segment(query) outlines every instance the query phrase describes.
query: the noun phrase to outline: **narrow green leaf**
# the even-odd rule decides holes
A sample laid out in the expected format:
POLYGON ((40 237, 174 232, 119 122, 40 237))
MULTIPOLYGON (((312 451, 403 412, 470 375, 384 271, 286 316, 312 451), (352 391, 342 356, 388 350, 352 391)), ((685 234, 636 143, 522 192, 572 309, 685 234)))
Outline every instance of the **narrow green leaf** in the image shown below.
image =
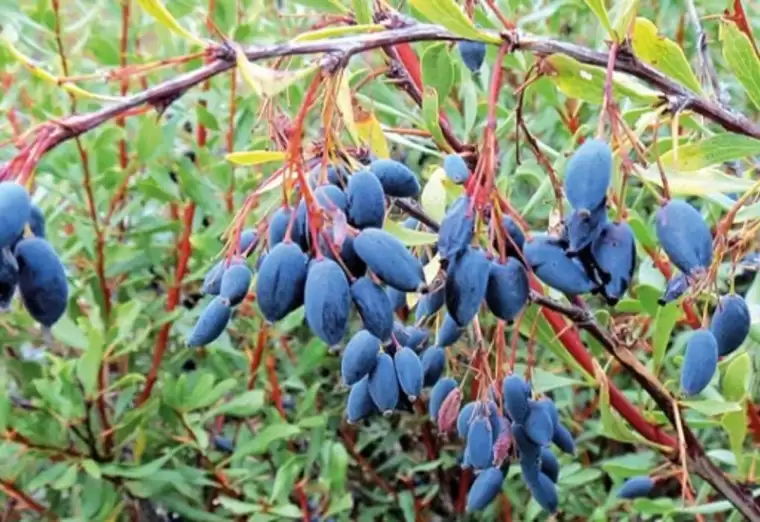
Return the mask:
POLYGON ((427 129, 431 134, 436 143, 445 150, 449 149, 447 145, 440 127, 439 118, 439 99, 438 94, 435 89, 426 86, 423 93, 422 110, 422 115, 427 129))
POLYGON ((104 346, 101 337, 98 333, 91 330, 88 336, 89 343, 86 352, 77 360, 77 377, 81 383, 88 398, 94 396, 97 390, 98 376, 103 355, 104 346))
POLYGON ((456 35, 467 39, 497 44, 501 43, 501 39, 497 36, 479 30, 466 15, 460 6, 453 0, 410 0, 409 4, 430 21, 441 25, 456 35))
POLYGON ((656 372, 659 369, 662 362, 673 330, 681 313, 681 309, 677 302, 672 302, 660 307, 659 307, 654 324, 654 329, 652 341, 653 364, 656 372))
POLYGON ((454 83, 454 66, 446 43, 441 42, 430 45, 426 48, 421 57, 421 66, 423 81, 424 85, 435 90, 439 100, 445 100, 448 96, 454 83))
MULTIPOLYGON (((752 180, 731 176, 714 167, 708 167, 697 171, 687 172, 674 171, 665 167, 665 170, 671 194, 678 196, 705 196, 709 194, 720 193, 726 194, 731 193, 743 193, 754 185, 752 180)), ((658 186, 663 186, 657 165, 654 164, 645 169, 635 169, 634 172, 641 178, 658 186)))
POLYGON ((261 390, 251 390, 233 398, 228 402, 219 405, 208 412, 205 417, 209 418, 223 414, 231 416, 242 417, 248 417, 258 412, 264 404, 264 392, 261 390))
POLYGON ((200 45, 205 47, 205 43, 199 38, 192 34, 183 27, 178 22, 161 2, 157 0, 138 0, 139 5, 159 23, 171 31, 200 45))
POLYGON ((371 4, 370 0, 352 0, 353 10, 356 20, 358 24, 372 24, 372 11, 371 4))
POLYGON ((618 37, 611 23, 603 0, 584 0, 587 6, 589 7, 599 20, 602 26, 607 32, 611 39, 617 39, 618 37))
POLYGON ((740 472, 743 472, 743 446, 748 430, 745 412, 741 408, 740 411, 730 412, 723 415, 721 423, 729 438, 730 446, 736 458, 740 472))
POLYGON ((249 166, 282 161, 286 158, 286 153, 279 151, 244 151, 242 152, 233 152, 226 155, 225 159, 237 165, 245 166, 249 166))
POLYGON ((384 225, 384 229, 389 233, 396 237, 407 246, 417 246, 433 244, 437 242, 438 238, 437 234, 416 230, 407 229, 398 223, 387 218, 384 225))
POLYGON ((728 161, 741 159, 750 156, 760 154, 760 140, 746 136, 730 133, 723 133, 698 141, 679 146, 677 152, 677 162, 672 148, 661 156, 662 163, 665 168, 672 168, 685 172, 693 172, 709 166, 718 165, 728 161))
POLYGON ((258 505, 237 500, 229 497, 221 496, 218 499, 221 506, 236 515, 242 515, 256 513, 263 511, 262 507, 258 505))
POLYGON ((739 81, 756 108, 760 110, 760 59, 756 54, 748 37, 732 21, 725 21, 721 23, 719 37, 723 45, 722 52, 728 66, 739 81))
POLYGON ((384 25, 367 23, 369 24, 364 24, 345 26, 326 27, 321 29, 301 33, 294 37, 292 41, 310 41, 326 39, 358 34, 366 34, 381 31, 385 29, 384 25))
POLYGON ((721 381, 721 389, 723 397, 728 401, 742 401, 749 395, 752 372, 752 359, 749 353, 744 351, 731 359, 728 363, 723 374, 721 381))
POLYGON ((742 405, 736 402, 727 402, 716 400, 701 400, 699 401, 684 401, 683 403, 686 407, 694 410, 711 417, 721 415, 732 412, 742 411, 742 405))
POLYGON ((257 455, 266 452, 270 445, 277 441, 290 438, 301 433, 301 429, 298 426, 281 423, 267 426, 257 433, 255 437, 249 441, 239 446, 234 455, 237 457, 249 455, 257 455))
POLYGON ((639 5, 639 0, 620 0, 615 3, 614 13, 615 13, 613 24, 614 29, 617 35, 619 41, 623 41, 627 35, 628 30, 636 15, 639 5))

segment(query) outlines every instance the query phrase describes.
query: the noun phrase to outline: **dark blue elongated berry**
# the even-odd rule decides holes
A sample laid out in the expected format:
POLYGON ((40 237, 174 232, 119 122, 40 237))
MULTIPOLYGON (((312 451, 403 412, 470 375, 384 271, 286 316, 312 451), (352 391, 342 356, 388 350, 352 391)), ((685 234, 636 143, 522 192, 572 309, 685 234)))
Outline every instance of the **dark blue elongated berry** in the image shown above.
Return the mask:
POLYGON ((25 307, 31 316, 45 327, 51 327, 65 313, 69 293, 64 266, 54 249, 44 238, 27 237, 17 243, 14 252, 19 271, 18 289, 25 307))
POLYGON ((694 332, 688 340, 686 346, 686 351, 681 370, 681 387, 685 395, 690 396, 700 393, 709 383, 717 368, 718 356, 718 346, 716 338, 710 330, 701 329, 694 332))
POLYGON ((658 301, 659 305, 663 305, 676 300, 679 298, 688 290, 690 283, 688 276, 682 273, 674 274, 667 283, 666 288, 662 296, 658 301))
POLYGON ((419 323, 420 321, 437 313, 443 305, 445 299, 443 286, 436 291, 423 295, 418 302, 415 312, 415 322, 419 323))
POLYGON ((670 260, 685 274, 690 275, 694 270, 707 268, 712 260, 712 236, 709 228, 699 212, 688 203, 682 200, 671 200, 656 212, 656 233, 660 244, 670 260))
POLYGON ((493 438, 491 425, 487 417, 483 416, 477 416, 470 424, 467 435, 467 447, 472 467, 476 469, 485 469, 491 466, 493 459, 493 438))
POLYGON ((229 454, 234 453, 235 446, 232 440, 228 438, 219 436, 213 436, 213 446, 215 450, 225 453, 229 454))
POLYGON ((591 253, 596 267, 602 274, 602 279, 605 283, 602 289, 608 304, 613 305, 626 293, 631 281, 636 267, 636 252, 634 235, 627 223, 622 222, 617 224, 610 223, 606 225, 599 236, 592 245, 591 253))
POLYGON ((207 345, 216 340, 224 331, 228 323, 231 316, 231 308, 228 302, 221 297, 217 296, 204 308, 187 341, 187 346, 191 348, 207 345))
POLYGON ((489 273, 485 299, 488 307, 495 316, 506 321, 511 321, 522 311, 528 300, 530 287, 527 274, 522 264, 514 258, 508 258, 504 264, 494 261, 490 263, 489 273))
POLYGON ((524 245, 524 257, 539 279, 551 287, 568 295, 578 295, 592 291, 596 287, 581 265, 577 263, 566 254, 559 242, 548 237, 548 236, 535 238, 524 245))
POLYGON ((393 330, 393 334, 400 345, 409 347, 414 350, 418 350, 427 339, 429 335, 429 331, 427 329, 411 325, 407 326, 400 322, 394 322, 393 330))
POLYGON ((546 397, 532 403, 531 404, 531 408, 537 408, 542 409, 546 412, 550 419, 552 423, 552 432, 554 431, 554 427, 559 423, 559 415, 556 406, 552 400, 546 397))
POLYGON ((436 342, 437 345, 443 347, 447 347, 455 343, 461 336, 464 332, 464 328, 460 327, 449 313, 446 313, 439 329, 437 333, 436 342))
POLYGON ((28 222, 29 227, 32 233, 35 237, 46 238, 46 220, 40 208, 36 205, 32 203, 30 207, 30 214, 28 222))
POLYGON ((549 443, 552 438, 554 430, 554 426, 551 418, 548 412, 542 407, 535 405, 538 403, 530 401, 529 404, 529 411, 524 423, 525 430, 529 438, 537 445, 543 446, 549 443))
POLYGON ((241 255, 245 254, 250 255, 258 242, 258 232, 254 229, 251 228, 242 230, 240 235, 239 242, 239 251, 241 255))
POLYGON ((327 258, 312 261, 309 267, 305 285, 304 301, 306 322, 313 333, 330 346, 334 346, 341 342, 347 331, 351 302, 349 283, 341 267, 334 261, 327 258))
MULTIPOLYGON (((221 288, 221 282, 227 266, 227 259, 223 259, 218 262, 209 270, 204 278, 202 286, 202 291, 208 295, 219 295, 221 288)), ((242 263, 242 259, 238 257, 235 257, 230 260, 230 265, 242 263)))
POLYGON ((225 270, 221 280, 220 290, 219 294, 222 298, 226 298, 233 307, 241 303, 245 298, 248 292, 252 278, 252 273, 248 266, 244 263, 234 264, 225 270))
POLYGON ((392 306, 389 298, 384 289, 365 276, 358 279, 351 285, 351 296, 361 317, 364 328, 382 341, 389 341, 393 330, 394 318, 392 306))
POLYGON ((568 429, 560 423, 556 422, 554 428, 554 433, 551 441, 563 452, 570 455, 574 455, 576 450, 574 438, 568 429))
POLYGON ((540 455, 541 463, 540 471, 552 480, 556 484, 559 476, 560 468, 559 462, 550 449, 542 446, 540 455))
POLYGON ((530 480, 526 480, 529 490, 534 498, 543 509, 551 513, 556 512, 558 505, 558 499, 556 487, 554 483, 548 476, 543 473, 539 472, 536 479, 530 480))
POLYGON ((457 384, 454 379, 447 377, 437 381, 430 392, 429 407, 429 413, 432 421, 437 422, 438 416, 441 406, 446 398, 453 390, 457 388, 457 384))
POLYGON ((399 290, 407 292, 415 292, 425 287, 424 274, 422 265, 397 238, 380 228, 366 228, 354 239, 354 249, 359 256, 376 275, 385 283, 399 290))
MULTIPOLYGON (((324 179, 327 183, 345 188, 349 174, 346 168, 342 166, 329 165, 326 170, 324 179)), ((318 165, 313 168, 309 174, 309 179, 311 186, 316 186, 321 185, 323 178, 322 165, 318 165)))
POLYGON ((29 220, 31 213, 31 203, 28 192, 24 186, 11 181, 0 182, 0 248, 4 248, 9 247, 15 243, 19 236, 23 234, 25 226, 29 220))
POLYGON ((458 43, 458 48, 463 62, 470 71, 474 73, 479 71, 484 61, 486 52, 486 47, 484 43, 475 41, 460 40, 458 43))
POLYGON ((440 226, 437 246, 440 257, 444 260, 453 259, 459 254, 465 251, 473 241, 475 213, 471 208, 471 200, 468 196, 464 195, 453 202, 445 214, 440 226))
POLYGON ((368 416, 376 410, 375 405, 369 391, 369 377, 366 376, 352 386, 348 396, 346 408, 346 417, 349 423, 355 423, 368 416))
POLYGON ((385 290, 391 304, 394 314, 398 309, 403 309, 406 305, 406 293, 396 289, 391 286, 387 286, 385 290))
POLYGON ((504 479, 504 473, 498 467, 490 467, 482 472, 478 475, 470 488, 467 499, 467 512, 479 511, 485 509, 496 497, 500 493, 504 479))
POLYGON ((458 154, 449 154, 444 158, 443 165, 444 171, 448 178, 457 184, 463 184, 470 178, 470 171, 463 157, 458 154))
POLYGON ((512 432, 515 444, 519 452, 521 469, 525 482, 537 481, 540 470, 540 446, 536 445, 528 436, 524 427, 520 424, 512 424, 512 432))
POLYGON ((376 175, 380 182, 386 195, 400 198, 417 197, 420 193, 421 187, 416 175, 404 164, 391 159, 377 159, 370 164, 369 168, 372 173, 376 175))
POLYGON ((323 185, 316 188, 314 192, 316 199, 320 206, 328 210, 333 209, 338 209, 344 212, 346 212, 348 208, 348 197, 337 185, 323 185))
POLYGON ((366 330, 360 330, 350 339, 342 356, 341 365, 341 372, 344 384, 353 385, 371 372, 377 362, 377 358, 380 348, 380 340, 366 330))
POLYGON ((468 403, 461 409, 457 418, 456 426, 459 437, 463 439, 466 439, 468 435, 470 425, 476 416, 477 412, 478 403, 474 401, 468 403))
POLYGON ((571 256, 576 254, 590 245, 599 237, 607 222, 607 215, 606 206, 602 205, 600 208, 592 210, 582 209, 578 209, 573 211, 568 219, 566 231, 569 244, 567 251, 571 256))
POLYGON ((421 361, 423 369, 424 386, 428 387, 437 384, 445 369, 446 361, 445 353, 444 349, 438 346, 430 346, 423 351, 421 357, 421 361))
MULTIPOLYGON (((505 239, 505 256, 520 258, 519 254, 522 250, 525 240, 525 236, 523 232, 511 216, 505 215, 502 219, 502 228, 509 237, 505 239)), ((498 242, 494 238, 494 247, 498 253, 498 242)))
POLYGON ((395 352, 394 359, 394 363, 400 388, 408 396, 411 401, 413 401, 420 396, 423 385, 423 368, 419 356, 411 349, 407 347, 402 347, 395 352))
POLYGON ((19 276, 19 268, 16 260, 11 253, 9 249, 5 248, 0 249, 0 311, 6 310, 9 306, 17 287, 19 276))
POLYGON ((278 321, 303 304, 305 283, 307 274, 307 257, 295 243, 278 243, 269 252, 259 268, 256 284, 256 294, 257 302, 266 320, 270 322, 278 321))
POLYGON ((516 374, 512 374, 505 379, 502 386, 502 395, 504 399, 504 407, 508 415, 515 423, 522 424, 528 416, 530 409, 529 400, 531 393, 531 389, 529 384, 516 374))
POLYGON ((489 276, 490 263, 482 249, 469 247, 454 263, 450 264, 445 286, 445 296, 447 311, 459 326, 465 327, 476 315, 485 297, 489 276))
POLYGON ((712 317, 710 328, 717 342, 719 356, 726 356, 733 352, 743 344, 749 333, 751 324, 750 312, 744 299, 740 296, 732 294, 721 297, 712 317))
POLYGON ((603 205, 606 199, 606 194, 610 184, 612 172, 612 152, 608 144, 596 139, 587 139, 577 150, 567 163, 564 187, 566 196, 573 208, 577 210, 584 209, 589 210, 596 209, 603 205))
POLYGON ((375 405, 380 412, 387 414, 396 408, 399 401, 399 389, 394 362, 392 357, 386 353, 381 353, 377 355, 377 361, 375 366, 369 374, 369 392, 375 405))
POLYGON ((305 199, 302 197, 295 211, 295 215, 291 231, 291 239, 300 246, 303 251, 308 252, 311 244, 312 237, 308 225, 308 211, 305 199))
POLYGON ((332 225, 325 225, 318 237, 321 252, 327 257, 333 260, 337 261, 333 248, 337 251, 343 264, 353 276, 359 278, 365 275, 367 267, 355 252, 353 245, 354 238, 348 235, 344 238, 340 249, 335 244, 331 245, 327 240, 332 241, 333 235, 333 229, 332 225))
POLYGON ((632 499, 649 496, 654 487, 654 481, 648 476, 635 476, 626 480, 617 493, 617 497, 621 499, 632 499))
POLYGON ((354 226, 361 229, 369 227, 382 228, 385 214, 385 194, 379 179, 373 174, 367 170, 361 170, 350 177, 346 191, 348 198, 348 220, 354 226))
POLYGON ((273 248, 277 244, 282 242, 285 237, 290 221, 292 213, 292 209, 285 207, 280 207, 270 217, 268 230, 269 248, 273 248))

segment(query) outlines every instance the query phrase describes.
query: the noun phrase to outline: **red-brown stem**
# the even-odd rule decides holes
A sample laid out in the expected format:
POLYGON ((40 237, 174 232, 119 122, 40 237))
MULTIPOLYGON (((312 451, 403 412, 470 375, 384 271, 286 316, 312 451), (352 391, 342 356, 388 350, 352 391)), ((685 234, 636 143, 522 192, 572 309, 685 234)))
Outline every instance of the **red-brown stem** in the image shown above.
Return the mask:
POLYGON ((258 334, 256 348, 250 356, 249 367, 249 371, 248 390, 253 390, 255 382, 255 377, 262 359, 264 348, 266 347, 268 336, 268 327, 263 323, 258 334))
MULTIPOLYGON (((122 0, 121 19, 120 56, 120 67, 124 69, 127 65, 128 45, 128 41, 130 17, 130 0, 122 0)), ((123 175, 129 175, 126 171, 128 163, 128 159, 126 135, 119 142, 119 162, 123 175)), ((120 93, 122 97, 127 94, 129 83, 129 78, 125 76, 121 81, 120 88, 120 93)), ((125 119, 121 117, 116 119, 116 125, 125 130, 125 119)))
POLYGON ((280 415, 283 419, 287 419, 287 415, 282 404, 282 394, 276 369, 276 358, 270 353, 267 357, 266 364, 267 374, 271 389, 271 399, 280 415))
POLYGON ((295 485, 295 495, 299 503, 300 508, 302 513, 302 522, 311 522, 311 516, 309 507, 308 502, 308 498, 303 488, 303 484, 300 482, 295 485))
POLYGON ((348 452, 365 472, 369 474, 370 478, 396 501, 398 500, 398 494, 377 472, 374 468, 361 454, 356 448, 353 430, 349 430, 342 426, 339 430, 340 435, 343 440, 348 452))
POLYGON ((9 497, 24 505, 38 514, 52 520, 58 520, 58 517, 49 512, 48 508, 47 508, 30 496, 18 488, 14 483, 9 480, 4 479, 0 479, 0 489, 9 497))
POLYGON ((746 405, 747 411, 748 423, 752 433, 754 442, 757 444, 760 444, 760 416, 755 406, 752 401, 748 400, 746 405))

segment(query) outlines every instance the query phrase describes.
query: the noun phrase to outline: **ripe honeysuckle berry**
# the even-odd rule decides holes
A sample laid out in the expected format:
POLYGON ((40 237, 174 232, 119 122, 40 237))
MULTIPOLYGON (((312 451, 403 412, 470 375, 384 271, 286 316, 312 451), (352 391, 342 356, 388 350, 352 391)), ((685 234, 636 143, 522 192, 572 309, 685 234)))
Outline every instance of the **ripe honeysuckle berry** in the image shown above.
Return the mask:
POLYGON ((0 184, 0 248, 4 248, 11 247, 23 233, 24 228, 29 220, 31 213, 31 201, 28 192, 24 186, 11 181, 2 181, 0 184))
POLYGON ((27 237, 17 243, 14 252, 14 256, 18 265, 18 289, 25 308, 34 319, 44 326, 49 328, 61 318, 66 310, 69 294, 68 285, 64 267, 58 255, 52 246, 45 239, 36 237, 27 237))
POLYGON ((611 180, 612 170, 612 152, 608 144, 600 140, 594 139, 587 139, 575 152, 567 162, 564 187, 567 198, 574 209, 579 210, 584 209, 589 211, 600 208, 604 203, 611 180))

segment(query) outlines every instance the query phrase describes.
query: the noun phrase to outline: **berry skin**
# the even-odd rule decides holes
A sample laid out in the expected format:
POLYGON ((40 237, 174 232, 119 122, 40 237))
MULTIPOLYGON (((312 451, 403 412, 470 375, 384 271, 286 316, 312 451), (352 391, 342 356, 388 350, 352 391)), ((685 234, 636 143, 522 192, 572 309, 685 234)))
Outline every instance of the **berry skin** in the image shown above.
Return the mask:
POLYGON ((399 389, 397 381, 395 366, 392 358, 386 353, 381 353, 377 355, 377 361, 375 366, 369 375, 369 392, 375 405, 379 411, 386 415, 397 407, 399 400, 399 389))
POLYGON ((231 306, 237 306, 244 300, 248 292, 252 278, 252 272, 246 264, 242 263, 240 264, 234 264, 224 271, 221 281, 219 296, 228 300, 231 306))
POLYGON ((421 360, 423 371, 423 385, 426 387, 433 386, 438 383, 445 369, 446 361, 445 353, 444 349, 438 346, 431 346, 422 351, 421 360))
POLYGON ((597 268, 602 274, 602 280, 606 282, 602 289, 608 305, 615 305, 628 289, 635 270, 636 260, 636 252, 634 235, 630 227, 625 223, 614 224, 610 223, 606 225, 599 236, 592 245, 592 257, 597 268))
POLYGON ((522 424, 528 416, 530 412, 530 405, 529 400, 531 393, 530 385, 517 375, 514 374, 509 376, 504 380, 502 388, 502 395, 504 399, 504 407, 508 415, 515 423, 522 424))
POLYGON ((506 321, 512 321, 526 305, 529 295, 529 283, 527 274, 522 264, 514 258, 508 258, 504 264, 497 261, 491 261, 485 298, 487 306, 496 317, 506 321))
POLYGON ((701 329, 694 332, 688 340, 686 346, 686 351, 681 372, 681 387, 685 395, 692 396, 701 392, 709 383, 717 368, 718 356, 718 346, 716 338, 710 330, 701 329))
POLYGON ((466 404, 459 413, 456 424, 457 432, 460 438, 467 439, 470 425, 475 418, 476 414, 477 402, 472 401, 466 404))
MULTIPOLYGON (((32 203, 30 206, 30 214, 28 224, 33 236, 41 238, 46 238, 46 225, 45 218, 40 208, 36 205, 32 203)), ((22 229, 13 246, 24 237, 24 230, 22 229)))
POLYGON ((7 310, 14 295, 18 283, 19 273, 18 263, 11 253, 6 247, 0 250, 0 311, 7 310))
POLYGON ((521 469, 523 477, 526 482, 536 482, 540 473, 540 447, 531 441, 524 428, 521 424, 513 424, 512 430, 514 441, 519 452, 521 469))
POLYGON ((750 312, 744 299, 739 295, 731 295, 722 296, 713 314, 710 326, 710 330, 716 338, 719 355, 724 356, 728 355, 740 347, 748 336, 751 324, 750 312))
POLYGON ((545 409, 541 407, 537 407, 534 401, 529 404, 529 412, 524 422, 525 431, 528 436, 536 445, 543 446, 549 443, 553 436, 554 428, 551 417, 545 409))
POLYGON ((272 323, 278 321, 303 304, 304 296, 304 290, 307 274, 307 257, 295 243, 279 243, 270 250, 259 269, 256 285, 256 295, 258 304, 266 320, 272 323))
POLYGON ((335 208, 339 209, 345 213, 348 208, 348 199, 346 194, 338 187, 334 185, 323 185, 316 188, 314 192, 315 197, 319 205, 326 210, 335 209, 335 208))
POLYGON ((477 416, 470 424, 467 435, 467 449, 472 467, 476 469, 485 469, 491 466, 493 459, 493 438, 491 425, 487 417, 481 416, 477 416))
MULTIPOLYGON (((367 268, 365 263, 359 258, 354 249, 353 244, 354 238, 346 234, 339 250, 336 245, 332 245, 338 250, 340 259, 352 276, 359 278, 365 275, 367 268)), ((331 246, 327 238, 333 239, 333 229, 332 225, 326 225, 318 236, 318 240, 321 252, 330 259, 337 261, 336 257, 331 246)))
POLYGON ((446 398, 453 390, 457 388, 457 384, 455 380, 447 377, 439 380, 433 387, 430 394, 429 405, 429 411, 430 417, 433 422, 437 422, 438 416, 441 406, 446 398))
POLYGON ((443 164, 443 168, 447 177, 457 184, 464 184, 469 178, 471 174, 469 169, 465 161, 461 155, 457 154, 448 154, 444 159, 443 164))
POLYGON ((360 229, 369 227, 382 228, 385 214, 385 193, 379 179, 367 170, 361 170, 350 177, 346 191, 348 198, 348 220, 354 226, 360 229))
POLYGON ((380 348, 380 341, 374 336, 366 330, 360 330, 350 339, 342 356, 341 365, 341 372, 344 383, 350 386, 356 383, 371 372, 377 362, 377 358, 380 348))
MULTIPOLYGON (((326 170, 326 179, 327 183, 341 187, 345 187, 349 174, 346 168, 342 166, 329 165, 326 170)), ((313 187, 317 186, 321 184, 323 174, 321 165, 317 165, 310 171, 309 176, 310 185, 313 187)))
POLYGON ((437 333, 436 340, 436 344, 441 347, 447 347, 455 343, 460 338, 464 331, 464 329, 459 326, 449 313, 445 313, 443 322, 437 333))
POLYGON ((470 247, 450 265, 445 285, 445 294, 447 311, 459 326, 463 327, 470 323, 477 313, 485 297, 489 276, 490 263, 483 250, 470 247))
POLYGON ((423 385, 423 368, 419 356, 411 349, 407 347, 402 347, 395 352, 394 361, 398 382, 401 389, 409 398, 410 401, 414 401, 420 396, 423 385))
POLYGON ((549 478, 556 484, 559 476, 560 468, 559 462, 549 448, 543 447, 541 450, 541 466, 540 471, 549 478))
POLYGON ((539 279, 551 287, 568 295, 577 295, 589 292, 595 288, 595 284, 581 266, 568 257, 558 241, 545 236, 535 238, 524 246, 524 257, 539 279))
POLYGON ((306 321, 312 332, 330 346, 335 346, 340 343, 347 331, 351 303, 349 283, 341 267, 334 261, 327 258, 310 262, 305 285, 304 300, 306 321))
POLYGON ((470 71, 474 73, 479 71, 484 61, 486 52, 486 48, 485 44, 481 42, 462 40, 458 42, 458 48, 463 62, 470 71))
POLYGON ((575 447, 575 442, 571 433, 561 423, 557 422, 554 425, 554 433, 551 441, 563 452, 570 455, 574 455, 576 450, 575 447))
POLYGON ((474 213, 471 209, 471 199, 467 196, 461 196, 452 204, 445 214, 440 226, 437 247, 441 260, 453 259, 459 254, 465 251, 472 242, 474 231, 474 213))
POLYGON ((425 287, 423 267, 419 260, 411 254, 401 241, 382 229, 376 228, 366 228, 354 239, 354 247, 358 255, 377 276, 385 283, 399 290, 407 292, 416 292, 425 287))
MULTIPOLYGON (((220 294, 221 288, 221 284, 227 261, 226 259, 222 259, 211 268, 207 273, 202 284, 202 291, 207 295, 211 295, 215 296, 220 294)), ((242 262, 241 258, 235 257, 229 262, 232 264, 237 264, 242 262)))
POLYGON ((217 296, 205 307, 187 341, 187 346, 190 348, 204 346, 209 344, 217 339, 224 331, 228 323, 231 316, 231 309, 228 302, 224 299, 217 296))
POLYGON ((539 472, 536 479, 530 480, 526 480, 529 489, 534 498, 543 509, 551 513, 556 512, 558 505, 558 498, 555 484, 548 476, 541 472, 539 472))
POLYGON ((389 286, 388 285, 385 289, 386 294, 388 297, 392 307, 394 313, 400 309, 406 308, 406 293, 389 286))
POLYGON ((667 283, 666 288, 662 296, 658 301, 658 305, 663 305, 676 300, 682 296, 690 287, 689 277, 682 273, 679 273, 672 276, 670 280, 667 283))
POLYGON ((417 304, 415 312, 415 322, 418 323, 426 318, 436 314, 444 304, 445 297, 443 286, 434 292, 431 292, 422 296, 417 304))
POLYGON ((241 255, 244 254, 250 255, 258 242, 258 234, 255 229, 249 229, 245 229, 241 232, 239 242, 239 251, 241 255))
POLYGON ((474 481, 469 491, 467 499, 467 511, 470 512, 483 510, 492 502, 501 491, 502 486, 504 479, 504 474, 498 467, 490 467, 478 475, 474 481))
POLYGON ((292 212, 291 208, 279 207, 272 215, 269 221, 268 235, 269 241, 269 248, 271 249, 277 244, 283 241, 291 218, 292 212))
POLYGON ((388 159, 377 159, 370 164, 369 169, 379 180, 383 188, 385 194, 391 197, 407 198, 412 197, 417 197, 420 193, 421 187, 416 175, 404 164, 394 160, 388 159))
POLYGON ((369 391, 369 377, 366 376, 352 386, 348 396, 346 408, 346 417, 349 423, 354 424, 376 411, 375 405, 369 391))
POLYGON ((23 232, 26 225, 30 218, 31 212, 31 202, 27 190, 20 184, 10 181, 0 182, 0 248, 4 248, 12 246, 23 232))
POLYGON ((661 245, 670 260, 684 274, 691 275, 694 270, 703 269, 709 266, 712 260, 712 236, 709 228, 700 214, 694 207, 682 200, 671 200, 656 212, 656 234, 661 245))
POLYGON ((18 242, 14 251, 19 270, 18 289, 25 307, 31 316, 45 327, 50 327, 59 320, 66 310, 69 292, 64 267, 58 255, 50 244, 44 238, 28 237, 18 242))
POLYGON ((391 302, 383 288, 373 282, 370 278, 365 276, 358 279, 351 285, 350 294, 362 319, 364 328, 382 341, 388 341, 392 334, 394 322, 394 316, 391 302))
POLYGON ((416 350, 426 341, 429 334, 428 329, 417 327, 412 325, 406 326, 402 323, 394 321, 393 334, 400 345, 416 350))
POLYGON ((606 206, 602 206, 591 211, 584 209, 574 210, 568 220, 567 225, 567 234, 569 246, 567 251, 569 255, 574 256, 597 240, 607 223, 607 215, 606 206))
MULTIPOLYGON (((504 231, 509 237, 504 237, 505 255, 509 257, 514 257, 520 260, 522 249, 525 242, 525 236, 523 232, 511 216, 505 215, 502 219, 502 227, 504 231)), ((499 252, 499 242, 494 237, 493 246, 496 252, 499 252)))
POLYGON ((626 480, 617 493, 617 497, 621 499, 633 499, 648 496, 654 487, 654 481, 648 476, 636 476, 626 480))
POLYGON ((610 184, 612 171, 612 152, 608 144, 596 139, 587 139, 577 150, 567 163, 565 181, 565 194, 572 207, 577 210, 585 209, 589 211, 600 208, 606 202, 606 194, 610 184))

